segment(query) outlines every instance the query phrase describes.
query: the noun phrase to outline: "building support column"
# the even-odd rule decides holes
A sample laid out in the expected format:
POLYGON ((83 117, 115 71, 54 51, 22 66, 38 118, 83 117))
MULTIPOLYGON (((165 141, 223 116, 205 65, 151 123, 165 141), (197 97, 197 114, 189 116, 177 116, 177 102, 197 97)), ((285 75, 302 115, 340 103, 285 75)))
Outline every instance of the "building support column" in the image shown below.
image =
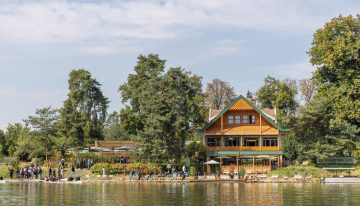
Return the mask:
POLYGON ((255 156, 253 156, 253 173, 255 173, 255 156))
POLYGON ((221 115, 221 129, 220 131, 222 134, 223 130, 223 115, 221 115))
POLYGON ((269 162, 270 172, 272 169, 272 167, 271 162, 272 164, 271 159, 271 155, 269 155, 269 162))
POLYGON ((263 115, 259 114, 260 118, 259 117, 260 121, 260 135, 262 132, 262 116, 263 115))

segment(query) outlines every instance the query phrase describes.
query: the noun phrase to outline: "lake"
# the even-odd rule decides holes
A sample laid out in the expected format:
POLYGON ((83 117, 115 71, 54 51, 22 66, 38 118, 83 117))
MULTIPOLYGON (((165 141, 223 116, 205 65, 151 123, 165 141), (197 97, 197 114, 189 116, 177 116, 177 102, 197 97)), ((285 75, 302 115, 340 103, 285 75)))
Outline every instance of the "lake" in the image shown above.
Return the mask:
POLYGON ((360 205, 360 184, 325 184, 317 183, 311 184, 291 183, 287 184, 283 183, 217 183, 152 183, 125 182, 123 183, 85 183, 77 185, 73 184, 20 183, 0 184, 0 205, 99 205, 168 205, 172 206, 177 205, 327 205, 360 205))

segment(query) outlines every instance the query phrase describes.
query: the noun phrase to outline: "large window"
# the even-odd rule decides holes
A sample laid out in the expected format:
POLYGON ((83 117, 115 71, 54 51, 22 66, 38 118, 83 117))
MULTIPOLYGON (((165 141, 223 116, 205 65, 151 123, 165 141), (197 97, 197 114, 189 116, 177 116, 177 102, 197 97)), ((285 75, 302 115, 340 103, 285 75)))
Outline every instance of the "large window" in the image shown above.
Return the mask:
POLYGON ((243 124, 248 124, 249 122, 248 116, 246 115, 244 115, 243 118, 243 124))
POLYGON ((277 138, 267 138, 263 139, 263 146, 278 146, 278 142, 277 138))
POLYGON ((228 116, 228 122, 227 120, 228 124, 233 124, 234 122, 234 116, 230 116, 232 115, 228 116))
POLYGON ((241 117, 242 116, 238 115, 236 116, 235 117, 235 124, 240 124, 241 122, 241 117))
POLYGON ((243 146, 259 146, 259 139, 257 138, 244 138, 243 142, 243 146))
POLYGON ((210 137, 212 138, 207 138, 207 146, 220 146, 220 138, 216 137, 210 137))
POLYGON ((255 115, 251 115, 249 116, 250 118, 250 124, 255 124, 255 115))
POLYGON ((225 143, 225 146, 239 146, 239 142, 240 142, 238 137, 228 137, 224 139, 225 143))

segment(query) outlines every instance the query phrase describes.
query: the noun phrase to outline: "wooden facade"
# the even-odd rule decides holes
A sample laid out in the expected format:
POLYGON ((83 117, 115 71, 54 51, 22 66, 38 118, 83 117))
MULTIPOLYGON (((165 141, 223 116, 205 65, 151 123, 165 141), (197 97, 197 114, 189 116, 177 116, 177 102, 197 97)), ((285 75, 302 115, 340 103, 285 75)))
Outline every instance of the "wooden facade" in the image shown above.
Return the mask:
POLYGON ((281 137, 288 131, 280 126, 276 123, 274 115, 269 115, 269 110, 263 111, 256 107, 252 100, 251 96, 247 98, 239 96, 223 110, 219 111, 216 115, 210 111, 210 118, 209 122, 204 128, 204 142, 207 147, 207 160, 215 159, 221 162, 221 172, 225 173, 232 172, 236 173, 237 169, 234 170, 234 166, 244 168, 248 173, 267 172, 282 165, 282 158, 281 137))

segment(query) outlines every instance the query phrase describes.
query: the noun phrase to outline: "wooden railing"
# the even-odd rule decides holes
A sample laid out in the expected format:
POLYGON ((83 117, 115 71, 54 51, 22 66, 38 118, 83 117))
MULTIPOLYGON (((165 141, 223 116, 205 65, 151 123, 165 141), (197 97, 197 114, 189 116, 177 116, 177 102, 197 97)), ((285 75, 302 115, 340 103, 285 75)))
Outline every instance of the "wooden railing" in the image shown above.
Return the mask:
POLYGON ((208 145, 207 150, 212 151, 277 151, 279 150, 278 146, 241 146, 237 147, 231 146, 217 146, 213 147, 209 146, 208 145))

